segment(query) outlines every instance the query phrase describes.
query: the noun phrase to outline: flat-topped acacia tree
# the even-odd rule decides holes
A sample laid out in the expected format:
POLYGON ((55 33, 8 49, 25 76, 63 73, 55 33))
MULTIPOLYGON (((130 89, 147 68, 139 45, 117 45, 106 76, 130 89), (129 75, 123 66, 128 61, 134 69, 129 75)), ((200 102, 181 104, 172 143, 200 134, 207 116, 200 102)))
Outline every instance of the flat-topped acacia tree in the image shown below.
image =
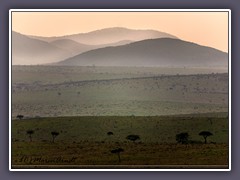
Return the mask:
POLYGON ((108 133, 107 131, 107 135, 111 136, 112 134, 113 136, 113 132, 109 131, 108 133))
POLYGON ((20 114, 16 116, 19 120, 23 119, 24 116, 20 114))
POLYGON ((31 143, 32 141, 32 134, 34 134, 34 131, 32 130, 27 130, 26 132, 29 137, 30 141, 31 143))
POLYGON ((52 138, 52 142, 54 143, 55 142, 55 138, 59 135, 59 132, 53 131, 51 132, 52 138))
POLYGON ((210 132, 208 131, 203 131, 199 133, 200 136, 204 136, 203 137, 205 141, 205 144, 207 144, 207 137, 214 135, 210 132))
POLYGON ((111 153, 119 155, 118 156, 118 158, 119 162, 118 160, 119 164, 121 162, 120 153, 124 151, 122 148, 118 148, 110 151, 112 152, 111 153))
POLYGON ((138 135, 129 135, 125 138, 127 139, 134 142, 137 140, 140 140, 140 136, 138 135))

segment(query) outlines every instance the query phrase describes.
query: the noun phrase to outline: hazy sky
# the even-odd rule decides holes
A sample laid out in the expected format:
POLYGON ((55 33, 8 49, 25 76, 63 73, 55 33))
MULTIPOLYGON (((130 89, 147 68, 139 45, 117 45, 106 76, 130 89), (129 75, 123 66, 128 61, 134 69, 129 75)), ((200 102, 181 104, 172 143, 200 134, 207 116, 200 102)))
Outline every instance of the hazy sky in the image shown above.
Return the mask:
POLYGON ((134 29, 153 29, 169 33, 178 37, 183 40, 194 42, 203 45, 212 47, 227 52, 228 50, 228 12, 12 12, 12 30, 28 35, 49 36, 58 36, 72 34, 82 33, 105 28, 110 27, 124 27, 134 29))

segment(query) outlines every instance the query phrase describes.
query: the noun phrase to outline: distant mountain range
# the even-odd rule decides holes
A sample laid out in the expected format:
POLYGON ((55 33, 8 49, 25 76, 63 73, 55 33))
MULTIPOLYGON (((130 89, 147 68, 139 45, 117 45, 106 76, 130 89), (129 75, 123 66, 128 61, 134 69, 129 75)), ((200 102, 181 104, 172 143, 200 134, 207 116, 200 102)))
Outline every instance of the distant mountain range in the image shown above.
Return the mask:
POLYGON ((83 33, 72 35, 57 37, 50 37, 30 36, 21 34, 13 31, 12 34, 12 61, 13 65, 25 65, 46 64, 61 61, 84 52, 95 49, 111 46, 116 46, 128 44, 140 40, 166 37, 177 38, 169 34, 157 31, 151 30, 133 30, 125 28, 116 28, 108 28, 87 33, 83 33))
POLYGON ((113 43, 107 44, 96 45, 92 45, 82 44, 77 42, 73 40, 67 39, 61 39, 57 40, 50 42, 50 44, 62 49, 66 50, 72 53, 72 57, 74 55, 80 54, 80 53, 95 49, 111 46, 116 46, 123 45, 133 42, 131 41, 125 40, 113 43))
POLYGON ((177 39, 167 38, 159 38, 157 39, 151 39, 135 42, 125 45, 113 47, 107 47, 89 51, 63 61, 56 64, 60 65, 83 66, 146 66, 154 67, 156 66, 165 67, 227 67, 228 65, 228 54, 213 48, 203 46, 193 43, 177 39))
POLYGON ((108 28, 87 33, 83 33, 65 36, 55 37, 45 37, 24 35, 13 31, 12 34, 12 65, 26 65, 47 64, 73 66, 144 66, 153 67, 153 66, 168 67, 227 67, 228 63, 228 54, 213 48, 203 46, 193 43, 181 40, 170 34, 152 30, 135 30, 117 27, 115 28, 108 28))
POLYGON ((60 60, 63 60, 69 57, 68 52, 64 51, 64 50, 50 44, 50 43, 43 41, 35 39, 33 39, 19 33, 13 32, 12 33, 12 64, 15 65, 23 65, 42 64, 52 62, 56 62, 60 60))
POLYGON ((33 36, 29 36, 32 38, 50 42, 61 39, 67 39, 75 41, 82 44, 95 45, 110 44, 123 41, 132 41, 130 42, 138 41, 146 39, 165 38, 177 38, 177 37, 167 33, 154 30, 135 30, 126 28, 118 27, 114 27, 112 28, 107 28, 90 32, 86 33, 82 33, 64 36, 54 37, 47 37, 33 36))

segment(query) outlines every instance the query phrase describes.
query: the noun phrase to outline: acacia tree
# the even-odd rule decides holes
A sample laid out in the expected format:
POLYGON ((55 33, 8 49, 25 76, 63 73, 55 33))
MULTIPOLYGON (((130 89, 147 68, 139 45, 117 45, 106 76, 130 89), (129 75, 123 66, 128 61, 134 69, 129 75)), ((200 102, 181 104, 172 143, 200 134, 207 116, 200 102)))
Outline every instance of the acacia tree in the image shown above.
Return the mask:
POLYGON ((122 148, 118 148, 110 151, 112 152, 111 153, 119 155, 118 156, 118 158, 119 162, 118 160, 119 164, 121 161, 120 157, 120 153, 124 151, 122 148))
POLYGON ((32 141, 32 134, 34 134, 34 131, 32 130, 27 130, 26 132, 29 137, 30 141, 31 143, 32 141))
POLYGON ((186 132, 182 133, 180 133, 176 135, 176 141, 179 143, 183 144, 187 144, 188 142, 189 134, 186 132))
POLYGON ((111 135, 113 135, 113 132, 110 131, 106 134, 110 136, 111 135))
POLYGON ((207 142, 207 138, 208 136, 212 136, 213 134, 211 132, 207 131, 203 131, 199 133, 200 136, 204 136, 203 137, 205 141, 205 145, 207 142))
POLYGON ((52 133, 51 131, 52 139, 53 144, 55 142, 55 138, 59 135, 59 132, 53 131, 52 133))
POLYGON ((20 120, 23 119, 24 116, 20 114, 18 116, 17 114, 17 118, 20 120))
POLYGON ((140 139, 139 135, 129 135, 125 138, 127 139, 134 142, 137 140, 141 140, 140 139))

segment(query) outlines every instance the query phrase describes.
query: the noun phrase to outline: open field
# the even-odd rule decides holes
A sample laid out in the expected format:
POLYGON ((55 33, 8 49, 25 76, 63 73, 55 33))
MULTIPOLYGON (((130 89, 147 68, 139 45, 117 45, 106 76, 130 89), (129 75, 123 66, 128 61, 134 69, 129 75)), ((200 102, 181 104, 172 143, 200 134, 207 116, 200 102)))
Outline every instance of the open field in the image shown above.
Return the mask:
POLYGON ((100 67, 75 67, 13 66, 12 101, 12 117, 15 118, 17 114, 22 114, 26 117, 73 116, 129 116, 133 115, 140 116, 167 115, 197 113, 220 112, 224 112, 228 111, 228 73, 209 73, 214 71, 223 72, 224 70, 201 69, 171 68, 142 68, 100 67))
POLYGON ((56 84, 60 83, 69 82, 89 80, 117 79, 123 78, 146 77, 158 76, 165 75, 178 75, 176 74, 183 75, 201 74, 222 73, 227 73, 228 71, 227 69, 211 68, 182 68, 168 67, 164 68, 158 67, 101 67, 87 66, 83 67, 79 66, 40 66, 42 65, 36 66, 18 66, 14 65, 12 68, 12 84, 18 83, 17 84, 21 83, 26 84, 56 84))
MULTIPOLYGON (((141 117, 118 117, 114 116, 98 117, 63 117, 16 120, 12 121, 12 165, 30 165, 29 168, 33 165, 63 165, 78 165, 82 166, 87 165, 127 165, 127 169, 134 165, 174 165, 184 165, 201 165, 206 168, 206 165, 228 165, 228 117, 227 113, 214 113, 206 115, 197 115, 167 116, 141 117), (176 144, 175 135, 182 132, 188 132, 192 143, 188 144, 176 144), (212 132, 214 134, 208 138, 208 144, 204 144, 204 139, 197 134, 203 130, 212 132), (118 156, 109 151, 119 147, 125 150, 120 154, 121 158, 121 162, 118 161, 118 156), (133 142, 126 139, 129 134, 135 134, 140 136, 140 140, 133 142), (56 131, 60 133, 53 144, 51 132, 56 131), (26 132, 29 129, 34 130, 31 143, 26 132), (106 135, 109 131, 113 132, 113 135, 106 135)), ((20 169, 26 166, 19 166, 20 169)))
POLYGON ((117 67, 74 67, 52 66, 12 66, 12 133, 11 137, 12 153, 12 168, 19 168, 144 168, 228 168, 229 138, 228 97, 228 74, 226 69, 173 68, 117 67), (189 134, 188 144, 181 144, 176 142, 176 135, 185 132, 189 134), (210 131, 213 135, 208 137, 205 145, 203 137, 198 135, 202 131, 210 131), (138 135, 141 140, 131 141, 125 138, 129 135, 138 135), (110 152, 122 147, 120 155, 110 152), (53 143, 53 136, 51 132, 59 133, 53 143), (31 138, 27 133, 28 129, 33 131, 31 138), (25 117, 21 120, 16 119, 19 114, 25 117))

